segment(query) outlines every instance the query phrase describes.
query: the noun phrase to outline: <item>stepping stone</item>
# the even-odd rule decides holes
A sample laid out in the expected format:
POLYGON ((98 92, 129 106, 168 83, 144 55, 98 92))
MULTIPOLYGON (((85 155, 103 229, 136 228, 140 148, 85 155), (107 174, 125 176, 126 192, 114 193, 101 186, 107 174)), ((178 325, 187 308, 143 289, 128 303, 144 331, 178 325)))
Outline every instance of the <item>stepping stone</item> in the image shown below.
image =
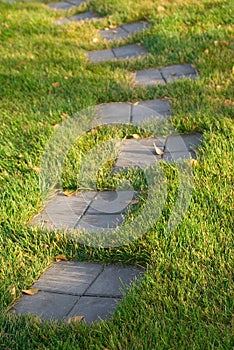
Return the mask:
POLYGON ((132 114, 132 124, 135 125, 142 124, 144 121, 152 119, 161 119, 166 118, 171 115, 171 105, 169 100, 157 99, 153 100, 142 101, 136 105, 135 104, 133 105, 132 114))
POLYGON ((72 22, 80 22, 88 20, 95 20, 100 18, 101 17, 92 12, 88 11, 89 12, 86 12, 76 15, 65 18, 62 18, 55 21, 56 24, 64 24, 72 22))
POLYGON ((100 319, 105 319, 110 316, 110 312, 113 312, 117 305, 121 300, 123 295, 131 286, 133 282, 137 283, 144 273, 144 269, 130 266, 123 267, 118 265, 112 265, 106 266, 99 264, 67 261, 69 262, 57 262, 51 265, 33 285, 32 288, 38 288, 39 292, 34 295, 23 295, 19 301, 15 304, 11 310, 18 315, 21 314, 36 314, 44 320, 49 320, 54 319, 68 321, 71 317, 80 316, 84 316, 87 323, 91 323, 100 319))
POLYGON ((165 85, 165 81, 163 78, 161 73, 159 69, 149 69, 147 70, 141 70, 136 72, 135 75, 135 80, 137 85, 147 86, 151 86, 158 85, 158 84, 165 85))
POLYGON ((141 168, 145 168, 151 166, 156 162, 161 159, 166 161, 171 162, 182 160, 195 159, 196 157, 196 149, 201 145, 202 139, 202 135, 198 133, 197 134, 187 135, 171 135, 167 137, 150 138, 134 140, 134 139, 125 140, 120 148, 120 152, 115 164, 114 170, 119 171, 120 169, 141 168), (164 153, 161 155, 156 154, 154 144, 164 153))
POLYGON ((78 221, 86 210, 94 197, 95 197, 96 193, 94 192, 92 193, 86 193, 85 199, 81 194, 79 194, 67 197, 61 193, 57 194, 51 199, 46 203, 45 208, 39 215, 35 216, 31 224, 34 225, 51 230, 68 229, 73 229, 78 221))
POLYGON ((183 160, 196 159, 196 149, 201 145, 202 141, 202 134, 198 133, 190 135, 170 135, 167 139, 164 152, 162 159, 169 162, 177 161, 182 159, 183 160))
POLYGON ((163 77, 167 83, 170 82, 174 82, 175 80, 187 78, 191 79, 195 79, 198 75, 198 74, 196 70, 192 65, 188 64, 184 64, 180 65, 175 65, 163 68, 160 69, 161 72, 163 77))
POLYGON ((117 48, 112 49, 109 49, 94 51, 87 52, 87 56, 89 61, 94 64, 96 64, 100 62, 104 62, 111 61, 118 59, 120 60, 133 58, 137 58, 141 57, 146 56, 148 52, 146 50, 143 46, 139 44, 140 45, 129 45, 117 48))
POLYGON ((101 105, 96 106, 94 112, 95 118, 93 122, 93 126, 95 126, 103 124, 114 124, 119 123, 128 124, 130 123, 131 115, 131 103, 118 102, 116 103, 109 103, 101 105))
POLYGON ((121 146, 119 155, 116 161, 114 170, 117 171, 121 169, 138 168, 145 168, 152 165, 156 162, 161 159, 161 156, 156 154, 154 144, 163 152, 166 142, 166 138, 160 137, 158 138, 145 138, 136 140, 132 139, 125 140, 121 146))
POLYGON ((142 45, 129 45, 125 46, 116 48, 113 49, 114 54, 117 59, 121 59, 136 58, 147 55, 148 52, 146 50, 142 45))
POLYGON ((102 38, 108 41, 111 41, 119 39, 123 39, 139 32, 149 27, 148 22, 144 21, 146 22, 137 22, 125 25, 120 26, 113 29, 108 29, 108 28, 104 30, 100 30, 99 33, 102 38))

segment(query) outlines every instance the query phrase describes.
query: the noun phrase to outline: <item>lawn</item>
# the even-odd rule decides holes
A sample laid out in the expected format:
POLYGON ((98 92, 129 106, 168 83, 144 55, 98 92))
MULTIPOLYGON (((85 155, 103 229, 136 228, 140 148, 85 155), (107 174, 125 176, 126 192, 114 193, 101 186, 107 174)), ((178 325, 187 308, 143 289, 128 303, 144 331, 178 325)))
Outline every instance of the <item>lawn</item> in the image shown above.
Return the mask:
MULTIPOLYGON (((0 290, 0 349, 127 349, 232 349, 233 343, 232 332, 233 212, 234 205, 233 174, 234 153, 233 94, 234 67, 233 58, 233 4, 231 0, 174 0, 163 1, 143 0, 93 0, 89 4, 70 10, 68 16, 91 8, 105 18, 92 23, 57 26, 53 21, 64 15, 47 7, 41 2, 18 2, 11 4, 0 2, 0 180, 1 211, 0 260, 1 265, 0 290), (170 121, 179 133, 203 132, 203 143, 194 166, 194 188, 189 208, 179 226, 172 232, 166 232, 167 223, 176 196, 177 182, 173 165, 164 165, 169 188, 167 202, 157 222, 143 235, 128 245, 107 249, 84 246, 61 233, 47 232, 29 226, 30 220, 43 206, 39 184, 40 163, 45 145, 58 127, 77 112, 100 103, 149 100, 157 98, 171 98, 173 114, 170 121), (111 320, 89 326, 82 323, 67 324, 43 322, 32 316, 16 318, 7 311, 21 295, 21 290, 29 288, 32 283, 49 265, 57 254, 64 254, 71 260, 140 265, 147 268, 147 273, 139 286, 135 286, 124 299, 111 320), (144 19, 151 20, 151 28, 124 41, 130 43, 141 42, 152 54, 145 58, 123 62, 110 62, 92 66, 86 61, 85 50, 97 50, 116 45, 94 40, 98 29, 144 19), (193 81, 183 80, 174 83, 147 88, 135 87, 131 79, 131 73, 138 69, 167 66, 181 63, 191 63, 199 70, 199 78, 193 81)), ((72 191, 77 189, 77 173, 83 156, 98 144, 115 137, 131 138, 134 133, 147 137, 145 130, 124 126, 93 129, 84 135, 74 144, 67 157, 63 173, 63 190, 72 191)), ((110 176, 111 161, 101 168, 96 184, 100 190, 114 187, 117 179, 110 176)), ((136 189, 147 190, 143 175, 130 172, 126 175, 136 189)))

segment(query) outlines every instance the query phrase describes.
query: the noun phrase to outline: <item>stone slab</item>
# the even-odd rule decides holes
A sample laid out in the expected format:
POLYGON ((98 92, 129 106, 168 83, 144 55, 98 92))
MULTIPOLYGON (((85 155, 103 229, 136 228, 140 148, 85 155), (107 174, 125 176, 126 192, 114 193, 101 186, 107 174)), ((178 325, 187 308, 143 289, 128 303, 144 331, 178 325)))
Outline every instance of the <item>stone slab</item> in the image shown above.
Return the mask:
POLYGON ((129 124, 130 122, 131 108, 131 104, 127 103, 117 102, 116 103, 112 102, 114 103, 103 104, 95 107, 94 113, 95 117, 95 119, 92 125, 110 124, 121 123, 125 124, 129 124))
POLYGON ((133 105, 132 116, 132 124, 136 125, 150 119, 161 119, 169 116, 171 113, 170 101, 166 100, 158 99, 154 99, 156 100, 151 100, 143 101, 136 105, 133 105))
POLYGON ((180 65, 175 65, 167 67, 161 68, 160 69, 161 72, 163 77, 167 83, 170 82, 174 82, 174 81, 179 79, 188 78, 193 79, 197 77, 197 75, 198 75, 196 70, 192 65, 188 64, 184 64, 180 65))
POLYGON ((45 208, 39 215, 35 216, 31 223, 33 225, 40 226, 44 228, 59 230, 60 229, 73 229, 78 221, 81 217, 96 194, 97 193, 87 192, 84 197, 81 193, 73 196, 66 196, 62 194, 57 194, 49 201, 45 204, 45 208))
POLYGON ((114 47, 113 52, 116 58, 120 59, 137 58, 144 56, 146 56, 148 53, 146 49, 141 45, 140 44, 138 45, 128 45, 121 47, 115 48, 114 47))
POLYGON ((101 320, 99 319, 106 320, 109 316, 110 318, 112 311, 113 313, 117 305, 120 301, 120 299, 107 297, 81 297, 78 302, 74 307, 69 314, 67 318, 68 318, 76 316, 84 316, 85 322, 89 324, 96 321, 97 321, 101 320))
POLYGON ((166 152, 164 153, 162 158, 164 161, 171 162, 176 162, 182 160, 196 159, 196 155, 195 152, 191 151, 182 151, 178 152, 166 152))
POLYGON ((78 301, 79 297, 70 295, 42 292, 44 291, 40 291, 36 294, 31 296, 29 295, 25 295, 16 303, 12 309, 17 315, 24 314, 33 314, 38 316, 44 320, 50 320, 54 319, 59 320, 63 319, 73 308, 78 301))
POLYGON ((149 27, 149 23, 146 21, 142 21, 138 22, 135 22, 128 24, 120 26, 126 31, 131 34, 133 34, 141 31, 148 28, 149 27))
POLYGON ((99 231, 105 229, 113 229, 117 227, 122 224, 123 220, 123 219, 122 215, 118 214, 109 214, 97 212, 95 216, 95 213, 89 214, 85 214, 81 220, 80 220, 76 226, 77 229, 85 229, 91 231, 99 231))
POLYGON ((71 3, 77 6, 81 6, 80 5, 88 2, 88 0, 69 0, 69 3, 71 3))
POLYGON ((98 192, 97 196, 96 196, 86 212, 86 215, 91 215, 91 214, 95 215, 104 213, 107 214, 118 214, 125 213, 129 204, 130 204, 133 198, 135 197, 136 193, 133 191, 126 191, 120 190, 118 191, 106 191, 98 192))
POLYGON ((55 2, 57 3, 52 3, 48 4, 48 8, 49 7, 56 10, 68 10, 75 7, 75 5, 71 3, 67 2, 55 2))
POLYGON ((147 69, 149 70, 145 70, 137 71, 135 74, 135 80, 137 85, 148 86, 152 86, 160 84, 160 85, 164 85, 166 84, 159 69, 147 69))
POLYGON ((115 56, 111 49, 106 49, 104 50, 100 50, 87 52, 87 56, 89 61, 95 64, 102 62, 104 62, 115 59, 115 56))
POLYGON ((198 148, 202 141, 202 136, 199 132, 195 134, 181 135, 171 135, 167 138, 165 146, 165 153, 170 152, 182 152, 191 151, 197 148, 198 148))
POLYGON ((103 271, 85 293, 85 296, 104 296, 121 297, 126 290, 131 286, 132 282, 136 282, 143 274, 144 270, 136 267, 128 266, 123 267, 115 265, 106 266, 103 271))
POLYGON ((121 27, 116 27, 118 28, 106 30, 100 30, 99 33, 101 37, 105 40, 110 41, 121 39, 123 39, 129 36, 129 33, 121 27))
POLYGON ((57 293, 67 294, 79 296, 83 294, 89 286, 97 277, 101 273, 103 269, 103 265, 99 264, 94 264, 82 262, 59 262, 54 264, 46 270, 38 280, 34 283, 33 287, 38 288, 43 291, 57 293))

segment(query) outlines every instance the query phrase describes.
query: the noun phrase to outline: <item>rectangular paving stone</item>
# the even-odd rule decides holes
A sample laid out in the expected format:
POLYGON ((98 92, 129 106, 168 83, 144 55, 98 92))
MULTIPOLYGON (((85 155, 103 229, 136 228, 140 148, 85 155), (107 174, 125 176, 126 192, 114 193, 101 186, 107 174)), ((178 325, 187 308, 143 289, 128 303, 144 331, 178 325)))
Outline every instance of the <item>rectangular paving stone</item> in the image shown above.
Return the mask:
POLYGON ((133 281, 136 282, 139 278, 143 276, 144 270, 136 267, 128 266, 123 267, 116 265, 106 266, 103 271, 88 289, 85 293, 85 296, 98 296, 117 297, 121 297, 126 290, 127 287, 130 287, 133 281))
POLYGON ((128 24, 122 25, 121 27, 126 31, 131 34, 133 34, 141 31, 148 28, 149 27, 149 23, 145 21, 140 21, 142 22, 136 22, 128 24))
POLYGON ((196 158, 196 154, 192 151, 180 151, 178 152, 165 152, 162 157, 164 161, 171 162, 179 161, 180 160, 188 160, 193 158, 194 159, 196 158))
POLYGON ((161 68, 160 69, 161 72, 163 77, 166 81, 167 82, 172 82, 176 80, 181 79, 185 77, 192 79, 195 79, 193 78, 197 77, 197 73, 196 69, 189 64, 184 64, 180 65, 175 65, 167 67, 161 68))
POLYGON ((94 214, 92 215, 105 214, 118 214, 125 213, 126 210, 129 204, 136 194, 136 192, 132 191, 125 191, 122 190, 118 191, 101 191, 97 193, 97 195, 89 207, 85 215, 89 215, 94 214))
POLYGON ((79 6, 84 3, 87 3, 89 1, 87 0, 69 0, 69 2, 77 6, 79 6))
POLYGON ((101 320, 99 319, 106 320, 109 316, 110 318, 112 311, 113 313, 117 305, 120 301, 121 300, 116 298, 102 297, 81 297, 69 314, 67 318, 73 317, 76 316, 84 316, 85 320, 85 322, 89 324, 96 321, 97 321, 101 320))
POLYGON ((107 49, 103 50, 93 51, 87 52, 87 56, 89 60, 90 61, 95 64, 102 62, 104 62, 115 59, 115 56, 111 49, 107 49))
POLYGON ((194 149, 198 148, 202 141, 202 136, 199 132, 195 134, 187 135, 171 135, 167 138, 165 148, 165 152, 184 152, 188 150, 192 151, 194 149))
POLYGON ((75 7, 75 5, 71 3, 67 2, 58 2, 54 3, 48 4, 48 8, 49 7, 56 10, 68 10, 75 7))
POLYGON ((130 122, 131 110, 131 104, 127 103, 118 102, 116 103, 110 103, 97 106, 96 106, 94 111, 95 119, 93 122, 93 125, 109 124, 118 123, 129 124, 130 122))
POLYGON ((78 301, 79 297, 70 295, 61 294, 44 292, 45 291, 40 291, 34 295, 23 295, 19 301, 15 304, 11 311, 15 312, 18 315, 23 314, 27 315, 28 314, 33 314, 38 316, 44 320, 53 320, 51 319, 61 320, 70 312, 78 301))
POLYGON ((137 71, 135 74, 135 80, 137 85, 147 86, 151 86, 158 85, 158 84, 165 85, 165 82, 159 69, 147 69, 149 70, 145 70, 137 71))
POLYGON ((59 262, 55 263, 45 271, 39 279, 33 284, 33 288, 38 288, 43 291, 66 294, 75 295, 79 296, 83 294, 89 286, 97 277, 101 273, 103 269, 103 265, 99 264, 95 264, 83 262, 59 262))
POLYGON ((125 46, 112 49, 114 54, 116 58, 121 59, 136 58, 140 57, 145 56, 148 54, 147 50, 141 45, 129 45, 125 46))
POLYGON ((118 27, 114 29, 104 30, 100 30, 99 33, 101 37, 105 40, 110 41, 119 39, 123 39, 129 36, 129 33, 121 27, 118 27))
POLYGON ((45 208, 39 215, 35 216, 31 223, 33 225, 40 226, 51 230, 56 229, 73 229, 80 218, 87 208, 91 201, 94 197, 96 193, 88 192, 85 195, 85 200, 82 194, 78 194, 73 196, 66 196, 61 193, 56 195, 49 201, 45 204, 45 208))
POLYGON ((150 119, 161 119, 167 117, 171 114, 170 101, 166 100, 158 99, 153 100, 141 101, 138 105, 133 105, 132 114, 132 124, 136 125, 150 119))
POLYGON ((85 229, 89 231, 98 231, 109 228, 113 229, 122 224, 123 220, 123 219, 122 215, 118 214, 111 214, 101 213, 97 212, 95 216, 95 213, 89 214, 85 214, 75 227, 78 229, 85 229))

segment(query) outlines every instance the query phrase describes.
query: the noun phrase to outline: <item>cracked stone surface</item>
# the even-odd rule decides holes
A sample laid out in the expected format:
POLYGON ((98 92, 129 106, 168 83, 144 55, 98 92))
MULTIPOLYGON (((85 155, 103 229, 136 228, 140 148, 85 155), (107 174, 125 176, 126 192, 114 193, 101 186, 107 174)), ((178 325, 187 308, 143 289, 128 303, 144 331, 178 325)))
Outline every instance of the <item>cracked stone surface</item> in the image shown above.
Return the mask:
POLYGON ((72 22, 82 22, 88 20, 95 20, 100 19, 100 16, 90 11, 89 11, 76 15, 65 18, 63 18, 56 20, 55 21, 56 24, 64 24, 72 22))
POLYGON ((136 85, 148 86, 152 86, 156 85, 161 84, 163 85, 167 83, 176 81, 177 80, 186 78, 191 79, 195 79, 198 75, 197 71, 196 70, 192 65, 188 64, 183 64, 181 65, 176 65, 154 69, 142 70, 135 72, 134 75, 136 85))
POLYGON ((105 62, 114 60, 118 59, 121 60, 126 59, 137 58, 145 56, 149 53, 147 51, 142 45, 138 44, 133 44, 111 49, 100 50, 87 52, 87 57, 90 62, 94 64, 98 64, 100 62, 105 62))
POLYGON ((110 317, 110 313, 113 312, 123 295, 131 286, 133 282, 137 284, 144 273, 144 269, 131 266, 110 265, 96 264, 85 262, 75 262, 69 261, 67 262, 57 262, 51 265, 33 285, 32 288, 38 288, 39 292, 34 295, 23 295, 19 301, 13 306, 12 311, 18 314, 34 314, 46 320, 56 319, 66 321, 75 316, 84 316, 85 322, 90 323, 110 317))
POLYGON ((148 22, 144 21, 140 22, 137 22, 125 25, 120 26, 113 29, 109 29, 107 28, 104 30, 100 30, 99 33, 102 38, 108 41, 111 41, 119 39, 123 39, 130 36, 140 32, 141 31, 145 29, 149 26, 148 22))
POLYGON ((75 7, 80 6, 82 4, 87 2, 87 0, 68 0, 70 1, 62 2, 57 2, 48 4, 49 7, 54 9, 57 10, 68 10, 75 7))

